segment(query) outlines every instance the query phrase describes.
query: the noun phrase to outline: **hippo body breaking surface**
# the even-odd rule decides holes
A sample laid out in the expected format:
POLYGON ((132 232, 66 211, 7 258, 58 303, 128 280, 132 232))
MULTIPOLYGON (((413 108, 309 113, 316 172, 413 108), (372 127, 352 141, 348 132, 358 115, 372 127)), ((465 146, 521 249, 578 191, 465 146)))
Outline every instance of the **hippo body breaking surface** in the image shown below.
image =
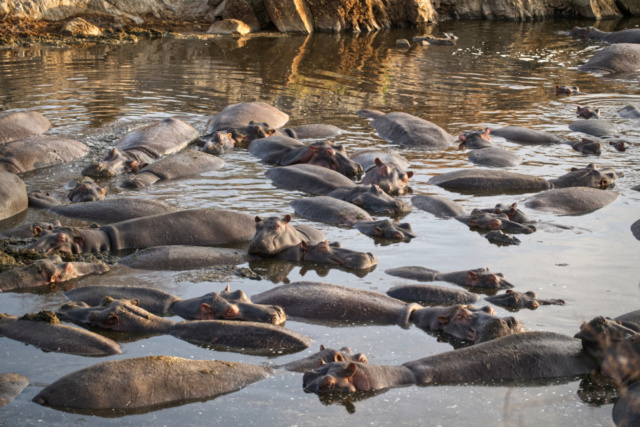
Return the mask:
POLYGON ((466 287, 477 287, 505 289, 513 288, 514 286, 504 278, 503 273, 492 273, 486 268, 480 268, 472 270, 462 271, 447 273, 441 273, 435 270, 417 266, 410 266, 408 267, 402 267, 385 270, 385 273, 393 276, 416 280, 429 282, 434 281, 443 281, 466 287))
POLYGON ((13 373, 0 373, 0 409, 10 403, 28 386, 30 382, 28 378, 22 375, 13 373))
POLYGON ((78 141, 41 135, 31 135, 19 140, 0 145, 0 169, 17 174, 68 162, 85 155, 88 150, 84 144, 78 141))
POLYGON ((389 215, 408 212, 412 209, 408 204, 401 200, 395 198, 386 193, 377 185, 357 185, 353 186, 339 187, 326 194, 327 196, 348 202, 364 209, 389 215))
POLYGON ((601 138, 613 137, 619 133, 619 129, 614 123, 600 119, 596 120, 579 120, 575 121, 569 125, 569 129, 575 132, 585 133, 586 134, 601 138))
POLYGON ((620 31, 608 32, 602 31, 591 26, 587 27, 574 27, 570 33, 573 37, 580 38, 599 40, 614 44, 617 43, 640 43, 640 29, 635 28, 622 30, 620 31))
POLYGON ((549 190, 532 196, 525 201, 525 206, 534 209, 564 215, 578 215, 588 213, 599 209, 615 201, 620 195, 616 192, 584 187, 572 187, 549 190))
POLYGON ((240 103, 227 106, 218 114, 210 118, 207 124, 207 133, 211 133, 217 131, 226 131, 232 128, 247 126, 251 121, 260 122, 265 122, 273 128, 279 128, 285 125, 289 121, 289 116, 285 113, 270 105, 260 102, 249 102, 247 103, 240 103))
POLYGON ((514 142, 526 144, 555 144, 564 143, 568 142, 564 139, 547 132, 516 126, 509 126, 504 128, 492 129, 492 135, 498 136, 514 142))
POLYGON ((401 285, 395 286, 387 291, 387 295, 406 302, 414 302, 422 304, 435 304, 442 305, 465 304, 471 304, 476 302, 481 298, 476 294, 461 290, 429 285, 417 285, 401 285))
POLYGON ((435 185, 448 189, 467 191, 472 191, 482 193, 491 193, 531 191, 538 191, 552 188, 552 184, 548 181, 544 179, 528 175, 500 170, 478 169, 464 169, 456 171, 437 175, 429 179, 429 183, 435 185))
POLYGON ((352 226, 359 221, 372 221, 372 219, 366 211, 353 204, 327 196, 317 196, 293 201, 289 203, 300 216, 314 220, 326 222, 333 224, 352 226))
POLYGON ((266 177, 272 180, 275 185, 291 189, 299 190, 314 194, 324 195, 340 187, 355 187, 356 184, 350 179, 339 173, 316 165, 299 164, 289 166, 274 168, 269 170, 265 173, 266 177))
POLYGON ((302 359, 291 362, 281 366, 280 367, 293 372, 307 372, 312 371, 325 364, 336 362, 352 362, 368 363, 367 358, 363 353, 358 353, 354 354, 350 348, 344 347, 339 350, 328 348, 326 348, 322 344, 320 347, 320 351, 302 359))
POLYGON ((640 240, 640 220, 636 221, 631 225, 631 230, 634 237, 638 240, 640 240))
POLYGON ((270 217, 263 220, 259 217, 254 217, 254 224, 255 232, 248 249, 249 254, 264 256, 270 256, 275 255, 287 249, 295 247, 302 242, 306 243, 323 241, 327 238, 324 232, 309 226, 301 225, 295 226, 290 225, 291 218, 289 215, 285 215, 282 219, 277 217, 270 217))
POLYGON ((420 209, 430 213, 440 218, 449 218, 467 214, 466 210, 463 206, 456 202, 451 200, 436 196, 426 195, 417 195, 411 198, 412 204, 420 209))
POLYGON ((42 134, 50 128, 51 124, 46 118, 39 113, 34 111, 15 111, 11 112, 0 112, 0 145, 21 139, 30 135, 35 135, 42 134))
POLYGON ((482 166, 495 167, 511 167, 520 165, 522 162, 522 158, 512 152, 499 148, 493 147, 489 147, 471 151, 468 157, 469 161, 482 166))
POLYGON ((325 124, 309 124, 303 125, 295 126, 284 129, 291 136, 296 139, 324 139, 336 137, 342 134, 343 130, 336 126, 325 124))
POLYGON ((583 71, 599 73, 621 73, 634 72, 640 69, 640 44, 622 43, 618 43, 606 47, 601 50, 596 52, 592 58, 585 64, 578 67, 578 70, 583 71))
POLYGON ((81 301, 86 303, 91 306, 98 306, 105 296, 109 296, 116 299, 138 300, 138 306, 152 313, 161 315, 169 313, 172 305, 181 299, 177 297, 160 290, 150 288, 129 286, 86 286, 88 287, 75 288, 65 293, 65 296, 72 301, 81 301))
POLYGON ((27 209, 28 207, 28 198, 25 183, 16 175, 0 169, 0 182, 3 182, 0 186, 0 221, 13 216, 27 209))
POLYGON ((244 251, 236 249, 220 248, 215 248, 203 246, 192 246, 170 245, 168 246, 159 246, 147 248, 120 259, 118 262, 132 268, 147 270, 184 270, 199 269, 219 265, 236 265, 244 263, 257 258, 244 251))

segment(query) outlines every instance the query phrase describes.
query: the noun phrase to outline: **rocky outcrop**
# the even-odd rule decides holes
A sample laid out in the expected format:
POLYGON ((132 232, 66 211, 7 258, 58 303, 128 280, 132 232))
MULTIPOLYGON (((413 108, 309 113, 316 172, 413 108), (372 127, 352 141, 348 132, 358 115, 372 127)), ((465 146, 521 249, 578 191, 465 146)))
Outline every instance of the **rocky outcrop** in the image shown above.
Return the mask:
POLYGON ((254 32, 275 26, 280 32, 296 32, 309 33, 315 30, 336 32, 345 31, 371 31, 394 26, 403 26, 449 19, 480 19, 531 20, 554 16, 567 16, 600 19, 620 17, 624 14, 640 16, 640 2, 636 0, 162 0, 0 0, 0 19, 26 19, 56 21, 63 21, 78 17, 107 19, 120 25, 142 25, 146 23, 153 28, 153 19, 185 24, 196 22, 204 23, 230 19, 242 21, 254 32))
POLYGON ((241 35, 245 35, 251 32, 251 28, 243 22, 235 19, 223 19, 225 20, 214 22, 206 33, 213 34, 226 34, 241 35))

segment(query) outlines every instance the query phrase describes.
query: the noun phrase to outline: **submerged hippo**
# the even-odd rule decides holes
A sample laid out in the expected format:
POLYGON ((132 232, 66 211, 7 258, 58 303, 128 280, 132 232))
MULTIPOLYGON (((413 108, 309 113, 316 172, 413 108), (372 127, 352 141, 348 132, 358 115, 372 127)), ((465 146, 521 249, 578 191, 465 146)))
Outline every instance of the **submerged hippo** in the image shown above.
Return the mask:
POLYGON ((528 144, 554 144, 565 143, 568 142, 564 139, 549 133, 542 131, 535 130, 523 127, 513 126, 509 126, 503 128, 493 129, 492 134, 514 142, 528 144))
POLYGON ((360 110, 356 113, 361 117, 372 119, 371 124, 382 138, 402 145, 418 147, 430 150, 437 150, 444 149, 453 144, 454 138, 448 133, 436 125, 430 122, 409 114, 400 112, 394 112, 385 114, 376 110, 360 110))
POLYGON ((103 223, 126 221, 126 220, 148 216, 176 212, 176 209, 161 202, 149 199, 121 198, 101 200, 92 202, 79 203, 63 205, 57 199, 39 192, 29 193, 29 202, 31 207, 46 209, 57 214, 72 218, 76 218, 103 223))
POLYGON ((512 308, 522 308, 535 309, 542 305, 566 305, 565 301, 561 299, 539 299, 536 293, 532 291, 524 292, 524 293, 511 290, 512 289, 507 289, 503 294, 487 297, 486 300, 496 305, 512 308))
POLYGON ((499 148, 493 147, 489 147, 471 151, 468 157, 469 161, 479 165, 491 167, 508 167, 517 166, 522 163, 522 158, 512 152, 499 148))
POLYGON ((570 35, 576 38, 594 39, 604 41, 610 43, 640 43, 640 29, 626 29, 621 31, 609 32, 602 31, 591 26, 587 27, 578 27, 576 26, 570 31, 570 35))
POLYGON ((255 234, 248 249, 249 254, 253 254, 261 256, 266 256, 275 255, 284 250, 294 247, 302 242, 317 242, 326 239, 326 235, 321 231, 309 226, 299 225, 294 227, 290 223, 291 219, 291 215, 285 215, 282 219, 275 217, 270 217, 264 220, 257 216, 254 219, 255 234))
POLYGON ((406 223, 401 223, 387 219, 375 221, 360 221, 352 226, 364 234, 376 238, 380 238, 396 240, 408 240, 417 236, 412 230, 410 224, 406 223))
POLYGON ((413 206, 430 213, 440 218, 449 218, 468 214, 466 210, 463 206, 456 202, 451 200, 436 196, 426 195, 415 195, 411 200, 413 206))
POLYGON ((67 199, 74 203, 89 202, 103 200, 107 193, 107 187, 100 187, 94 180, 89 177, 84 177, 83 179, 70 182, 71 189, 67 195, 67 199))
POLYGON ((279 128, 285 125, 290 117, 287 114, 270 105, 260 102, 249 102, 230 105, 226 107, 218 114, 210 118, 207 124, 207 133, 211 133, 217 131, 226 131, 232 128, 236 128, 249 125, 251 121, 258 122, 265 122, 274 128, 279 128))
POLYGON ((366 150, 361 150, 356 152, 351 155, 351 159, 359 163, 366 170, 376 166, 376 159, 386 164, 393 164, 398 167, 404 172, 408 169, 410 165, 408 160, 397 152, 398 151, 387 149, 383 150, 377 149, 370 149, 366 150))
POLYGON ((564 215, 568 214, 573 215, 578 215, 588 213, 599 209, 613 202, 620 196, 618 192, 601 190, 596 188, 576 187, 549 190, 532 196, 525 201, 525 206, 534 209, 564 215))
POLYGON ((613 45, 608 46, 601 50, 597 51, 594 55, 587 63, 580 66, 578 70, 583 71, 601 73, 620 73, 633 72, 640 69, 640 44, 622 43, 618 43, 613 45))
POLYGON ((36 111, 14 111, 10 112, 0 112, 0 145, 9 142, 21 139, 30 135, 42 134, 50 128, 51 124, 46 118, 36 111))
POLYGON ((465 304, 471 304, 476 302, 481 298, 476 294, 461 290, 447 288, 439 286, 427 285, 402 285, 394 286, 385 293, 390 296, 406 302, 414 302, 422 304, 435 304, 442 305, 465 304))
POLYGON ((613 123, 600 119, 598 120, 577 120, 569 125, 569 129, 575 132, 579 132, 602 138, 610 137, 619 133, 617 126, 613 123))
POLYGON ((73 289, 64 294, 71 300, 84 302, 91 306, 98 306, 107 295, 117 299, 136 300, 139 307, 158 315, 175 314, 187 319, 210 320, 231 320, 267 323, 277 325, 285 323, 286 315, 279 306, 254 304, 242 290, 232 291, 228 285, 224 291, 209 293, 203 296, 184 300, 165 292, 150 288, 119 286, 93 286, 73 289))
POLYGON ((515 287, 506 280, 502 273, 491 273, 488 268, 480 268, 472 270, 444 273, 422 267, 412 266, 410 267, 403 267, 385 270, 385 273, 393 276, 416 280, 429 282, 434 281, 443 281, 466 287, 496 288, 501 289, 507 289, 515 287))
POLYGON ((0 221, 13 216, 27 209, 28 207, 28 198, 26 190, 26 186, 20 178, 14 174, 0 170, 0 182, 3 182, 0 186, 0 221))
POLYGON ((327 240, 315 243, 309 243, 302 241, 296 245, 280 252, 276 256, 277 259, 297 262, 302 261, 314 263, 337 265, 352 270, 369 270, 374 268, 377 264, 377 260, 372 253, 365 253, 342 248, 340 242, 334 242, 330 243, 327 240))
POLYGON ((312 371, 325 364, 336 362, 351 362, 351 361, 368 364, 367 356, 363 353, 356 353, 355 355, 349 347, 344 347, 338 350, 327 348, 323 345, 320 345, 320 351, 302 359, 291 362, 278 367, 280 367, 293 372, 307 372, 312 371))
POLYGON ((324 139, 336 137, 342 134, 343 130, 336 126, 325 124, 309 124, 296 126, 283 129, 284 133, 295 139, 324 139))
POLYGON ((636 106, 630 105, 628 105, 617 111, 619 112, 618 113, 621 117, 626 118, 631 118, 636 119, 640 118, 640 108, 639 110, 636 106))
POLYGON ((580 93, 580 89, 576 86, 560 85, 562 86, 557 85, 556 84, 555 89, 556 94, 573 94, 580 93))
POLYGON ((95 161, 82 171, 82 175, 106 177, 111 177, 125 173, 136 173, 139 169, 163 156, 180 151, 196 141, 199 136, 197 131, 190 125, 180 120, 173 118, 168 118, 158 122, 129 132, 120 139, 115 148, 111 149, 99 163, 95 161))
POLYGON ((481 130, 468 131, 463 134, 459 135, 458 139, 461 141, 459 148, 460 149, 464 148, 471 149, 483 148, 492 146, 492 141, 490 135, 490 128, 485 128, 484 130, 480 129, 481 130))
POLYGON ((118 262, 132 268, 147 270, 184 270, 199 269, 219 265, 237 265, 259 258, 248 254, 245 250, 222 248, 217 248, 201 246, 192 246, 170 245, 153 247, 141 250, 119 260, 118 262))
POLYGON ((579 141, 573 142, 570 144, 573 149, 577 151, 581 152, 585 154, 591 154, 600 155, 602 151, 602 145, 599 141, 594 141, 584 138, 579 141))
POLYGON ((345 201, 367 210, 382 213, 388 215, 399 214, 409 212, 411 209, 409 205, 403 201, 394 198, 390 196, 377 185, 372 184, 370 185, 359 185, 348 187, 339 187, 326 194, 329 197, 345 201))
POLYGON ((205 400, 236 391, 251 383, 267 378, 272 372, 271 368, 234 362, 195 360, 164 356, 149 356, 138 358, 103 362, 66 375, 43 389, 32 401, 40 404, 71 409, 109 410, 110 415, 114 409, 123 412, 139 413, 156 409, 160 405, 173 405, 205 400))
POLYGON ((88 150, 84 144, 78 141, 42 135, 31 135, 15 141, 0 145, 0 169, 17 174, 68 162, 85 155, 88 150))
POLYGON ((47 259, 42 259, 34 261, 30 264, 10 270, 0 274, 0 291, 4 292, 20 290, 51 285, 51 284, 60 283, 90 274, 101 274, 109 270, 108 266, 101 262, 92 263, 80 262, 64 262, 57 254, 47 259))
POLYGON ((12 402, 29 384, 29 379, 23 375, 12 373, 0 373, 0 408, 5 406, 12 402))
POLYGON ((537 230, 533 225, 527 225, 511 220, 507 213, 500 212, 496 213, 482 211, 484 210, 474 209, 470 215, 466 215, 456 216, 455 219, 471 227, 493 230, 501 230, 510 233, 519 233, 530 234, 537 230))
POLYGON ((405 171, 401 165, 392 161, 384 162, 376 157, 374 165, 365 170, 366 174, 361 183, 363 185, 376 185, 389 194, 400 195, 406 193, 406 188, 410 178, 414 176, 412 171, 405 171))
POLYGON ((203 209, 196 209, 142 217, 103 226, 98 229, 85 229, 73 227, 62 227, 49 231, 44 229, 38 241, 29 246, 30 249, 46 253, 58 250, 65 252, 78 253, 108 251, 124 249, 141 249, 154 246, 169 245, 193 245, 204 246, 225 244, 250 240, 254 234, 254 219, 249 215, 225 210, 203 209))
POLYGON ((205 153, 217 156, 224 153, 231 152, 235 146, 235 141, 232 137, 232 133, 222 132, 214 132, 211 134, 205 135, 197 141, 200 150, 205 153))
POLYGON ((0 314, 0 335, 34 346, 46 351, 65 353, 88 356, 104 356, 120 354, 120 345, 108 338, 85 330, 60 324, 59 320, 54 313, 45 311, 32 315, 26 315, 21 318, 14 316, 0 314))
POLYGON ((122 183, 122 187, 127 188, 137 189, 149 186, 160 180, 180 179, 186 177, 200 174, 201 173, 219 169, 224 166, 225 162, 217 156, 212 155, 195 150, 188 150, 166 157, 154 163, 139 170, 134 177, 127 179, 122 183))
POLYGON ((416 380, 411 370, 403 366, 380 366, 351 362, 336 362, 324 365, 311 372, 306 372, 303 377, 303 388, 305 392, 321 393, 350 393, 366 391, 373 391, 406 385, 415 384, 416 380))
POLYGON ((298 215, 314 220, 326 222, 339 225, 353 226, 360 221, 372 221, 372 219, 366 211, 351 203, 325 196, 316 196, 292 201, 290 204, 294 209, 298 215))

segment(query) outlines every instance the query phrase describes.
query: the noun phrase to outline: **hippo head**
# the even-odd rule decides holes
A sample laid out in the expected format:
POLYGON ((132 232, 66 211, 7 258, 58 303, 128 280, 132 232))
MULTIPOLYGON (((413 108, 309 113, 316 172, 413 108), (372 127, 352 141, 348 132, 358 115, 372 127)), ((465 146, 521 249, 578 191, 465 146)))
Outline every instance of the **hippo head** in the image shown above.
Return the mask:
POLYGON ((324 393, 352 393, 358 391, 367 391, 372 389, 370 380, 367 374, 367 365, 354 362, 338 362, 327 364, 319 368, 314 371, 305 373, 303 377, 303 387, 305 392, 324 393))
POLYGON ((355 177, 363 172, 362 166, 358 163, 351 160, 347 155, 345 149, 342 145, 337 145, 324 141, 314 143, 307 146, 306 154, 307 160, 300 162, 327 168, 338 172, 348 177, 355 177))
POLYGON ((87 202, 103 200, 107 193, 107 188, 101 187, 97 184, 90 177, 85 177, 82 181, 76 182, 74 187, 67 195, 68 199, 73 202, 87 202))
POLYGON ((329 363, 340 362, 351 362, 368 363, 367 357, 362 353, 356 353, 355 355, 349 347, 344 347, 339 350, 337 350, 320 345, 320 351, 302 359, 289 363, 283 366, 286 370, 297 372, 308 372, 329 363))
POLYGON ((136 173, 140 168, 146 165, 139 165, 137 161, 129 159, 130 158, 123 154, 116 148, 112 148, 101 161, 94 161, 82 171, 82 174, 86 176, 107 177, 111 177, 126 173, 136 173))
POLYGON ((383 163, 379 158, 375 158, 375 165, 367 170, 364 178, 360 184, 376 184, 384 191, 390 194, 394 194, 401 195, 405 193, 409 180, 413 175, 413 171, 405 172, 401 170, 392 163, 383 163))
POLYGON ((621 322, 610 318, 599 316, 586 323, 581 324, 580 330, 574 337, 582 340, 582 346, 585 352, 591 356, 596 361, 601 362, 608 348, 635 336, 639 333, 638 332, 626 326, 621 322))
POLYGON ((248 249, 248 253, 263 256, 274 255, 286 249, 296 246, 301 243, 302 239, 299 233, 290 223, 291 219, 290 215, 286 215, 282 220, 276 217, 270 217, 264 220, 257 216, 255 218, 256 233, 251 242, 248 249))
POLYGON ((579 27, 575 26, 569 33, 571 36, 576 38, 585 37, 591 27, 579 27))
POLYGON ((581 117, 586 119, 595 118, 600 118, 600 109, 596 108, 588 107, 583 107, 577 106, 577 110, 576 113, 578 117, 581 117))
POLYGON ((615 148, 617 151, 622 152, 626 151, 626 149, 631 145, 627 142, 622 140, 615 140, 609 142, 609 145, 615 148))
POLYGON ((502 289, 513 288, 514 286, 507 281, 502 273, 492 273, 487 269, 482 268, 474 270, 468 270, 465 280, 465 286, 476 287, 482 287, 502 289))
POLYGON ((590 164, 584 168, 572 168, 570 172, 556 179, 550 180, 553 184, 555 188, 576 187, 580 186, 594 188, 607 189, 615 184, 616 174, 612 169, 600 170, 596 168, 594 164, 590 164))
POLYGON ((355 270, 366 269, 377 265, 377 260, 372 253, 364 253, 342 248, 339 242, 330 243, 325 240, 314 245, 306 242, 301 242, 302 260, 312 262, 325 263, 344 266, 344 267, 355 270))
POLYGON ((524 308, 535 309, 541 305, 565 305, 565 301, 560 299, 556 299, 542 300, 538 299, 536 293, 532 291, 522 293, 508 288, 504 294, 488 297, 486 300, 494 304, 509 308, 516 309, 524 308))
POLYGON ((491 129, 487 128, 483 130, 477 130, 465 132, 464 134, 459 136, 458 138, 461 142, 459 149, 468 148, 481 148, 488 147, 492 146, 492 141, 490 135, 490 130, 491 129))
POLYGON ((151 332, 149 328, 153 315, 140 307, 138 300, 132 300, 116 299, 106 296, 101 301, 99 307, 93 307, 86 310, 81 310, 76 316, 78 317, 77 321, 99 328, 130 332, 151 332))
POLYGON ((458 217, 457 219, 468 224, 469 226, 492 230, 502 230, 506 232, 530 234, 536 230, 535 227, 521 224, 510 220, 507 214, 498 209, 493 211, 499 213, 490 213, 478 209, 474 209, 469 217, 458 217))
POLYGON ((406 223, 400 223, 387 219, 376 221, 368 221, 357 223, 353 226, 363 233, 374 237, 398 240, 410 239, 416 237, 415 233, 413 233, 410 224, 406 223))
POLYGON ((35 242, 27 247, 38 252, 48 253, 56 251, 67 252, 77 254, 84 252, 84 238, 75 227, 59 227, 52 230, 44 229, 40 229, 40 238, 35 242))
POLYGON ((201 298, 200 313, 196 318, 203 320, 225 320, 248 321, 281 325, 285 323, 286 317, 284 310, 279 306, 255 304, 250 300, 242 290, 230 291, 229 284, 224 291, 210 293, 201 298))
POLYGON ((239 144, 247 144, 257 139, 269 137, 275 133, 275 129, 271 128, 266 122, 259 123, 251 120, 247 126, 228 129, 228 131, 233 139, 239 144))
POLYGON ((234 147, 235 141, 230 133, 220 132, 213 132, 212 134, 204 135, 197 144, 201 146, 201 150, 206 153, 215 155, 219 155, 225 152, 225 150, 230 149, 234 147))
POLYGON ((627 385, 640 381, 640 334, 636 334, 617 344, 617 345, 608 347, 603 356, 600 366, 600 371, 603 376, 614 380, 618 386, 627 385))
POLYGON ((571 143, 571 147, 575 150, 585 154, 591 154, 600 155, 602 151, 602 145, 600 142, 594 141, 584 138, 582 138, 581 141, 576 141, 578 142, 571 143))
POLYGON ((353 187, 344 200, 364 209, 382 213, 387 215, 391 215, 409 212, 411 208, 408 204, 403 201, 395 199, 385 192, 376 184, 360 185, 353 187))
POLYGON ((499 203, 493 209, 493 213, 498 214, 506 214, 509 220, 515 222, 522 224, 532 222, 531 218, 518 208, 517 203, 514 203, 510 205, 499 203))
POLYGON ((570 86, 564 85, 560 86, 556 85, 555 90, 556 94, 569 94, 578 93, 580 92, 578 87, 576 86, 570 86))

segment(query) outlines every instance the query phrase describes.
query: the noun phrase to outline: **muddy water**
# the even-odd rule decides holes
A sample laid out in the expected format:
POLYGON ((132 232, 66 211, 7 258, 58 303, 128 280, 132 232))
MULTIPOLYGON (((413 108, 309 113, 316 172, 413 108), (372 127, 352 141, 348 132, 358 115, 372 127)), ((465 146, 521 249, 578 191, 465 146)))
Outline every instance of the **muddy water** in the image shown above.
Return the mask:
MULTIPOLYGON (((358 35, 277 36, 236 40, 152 40, 130 45, 90 45, 65 48, 33 47, 0 51, 0 103, 5 110, 32 109, 43 113, 54 125, 49 133, 78 139, 92 146, 92 154, 82 161, 23 175, 29 190, 43 190, 63 198, 65 181, 76 177, 92 156, 102 155, 126 130, 173 115, 203 130, 208 117, 232 103, 261 100, 291 114, 290 124, 331 123, 346 130, 337 140, 350 152, 371 147, 392 147, 354 112, 362 108, 409 112, 439 125, 454 135, 482 126, 522 125, 574 139, 580 137, 569 130, 577 105, 597 106, 627 137, 640 144, 640 122, 617 117, 616 111, 629 103, 640 105, 640 73, 606 78, 576 71, 601 46, 571 39, 560 31, 589 22, 552 21, 524 24, 474 21, 444 23, 421 30, 400 30, 358 35), (458 45, 396 49, 394 40, 430 32, 452 31, 460 37, 458 45), (555 84, 580 85, 582 95, 556 97, 555 84)), ((536 233, 521 237, 521 246, 499 247, 455 220, 441 220, 416 208, 404 218, 419 236, 408 243, 378 243, 352 229, 314 223, 345 247, 374 253, 380 265, 373 271, 360 276, 343 270, 292 265, 250 266, 266 277, 260 281, 231 277, 223 281, 201 281, 182 272, 148 272, 119 266, 103 276, 86 278, 67 285, 118 284, 150 286, 187 298, 222 289, 227 283, 252 295, 271 288, 277 283, 301 280, 321 281, 381 292, 404 280, 385 275, 384 270, 410 264, 446 271, 483 267, 504 273, 519 291, 535 290, 541 297, 566 299, 566 307, 550 306, 515 314, 531 330, 545 330, 574 335, 581 322, 598 315, 614 316, 639 308, 639 245, 628 228, 640 215, 640 193, 629 189, 640 183, 640 145, 620 154, 607 146, 600 157, 585 156, 566 146, 522 146, 494 138, 495 143, 519 154, 525 162, 512 170, 552 178, 592 162, 624 173, 615 186, 621 197, 610 206, 583 216, 565 216, 528 212, 543 223, 567 225, 567 229, 541 225, 536 233)), ((33 383, 0 414, 0 425, 56 424, 199 425, 223 424, 252 425, 376 424, 381 425, 611 425, 611 403, 587 396, 588 380, 577 378, 541 382, 395 388, 371 397, 330 402, 302 392, 302 375, 278 371, 273 377, 217 399, 115 418, 61 412, 29 402, 40 389, 65 374, 98 363, 98 359, 49 353, 0 337, 0 371, 26 374, 33 383)), ((419 329, 382 326, 339 327, 288 321, 287 327, 313 337, 316 343, 306 352, 269 358, 203 348, 166 336, 123 342, 123 354, 108 360, 155 354, 278 365, 311 353, 321 344, 337 348, 347 346, 367 354, 371 364, 398 364, 452 349, 450 344, 419 329)), ((225 168, 194 178, 161 183, 138 193, 118 189, 119 178, 109 183, 110 197, 142 197, 163 201, 178 208, 221 207, 263 216, 292 214, 289 202, 305 195, 273 187, 263 176, 269 168, 241 150, 224 156, 225 168)), ((528 195, 478 197, 448 192, 427 183, 431 176, 456 169, 474 167, 455 146, 439 152, 400 149, 411 162, 413 194, 441 195, 460 201, 469 209, 523 201, 528 195)), ((66 301, 61 288, 42 293, 0 293, 0 311, 15 314, 57 308, 66 301)), ((48 218, 49 214, 32 210, 18 220, 48 218)), ((640 22, 625 22, 629 29, 640 22)))

